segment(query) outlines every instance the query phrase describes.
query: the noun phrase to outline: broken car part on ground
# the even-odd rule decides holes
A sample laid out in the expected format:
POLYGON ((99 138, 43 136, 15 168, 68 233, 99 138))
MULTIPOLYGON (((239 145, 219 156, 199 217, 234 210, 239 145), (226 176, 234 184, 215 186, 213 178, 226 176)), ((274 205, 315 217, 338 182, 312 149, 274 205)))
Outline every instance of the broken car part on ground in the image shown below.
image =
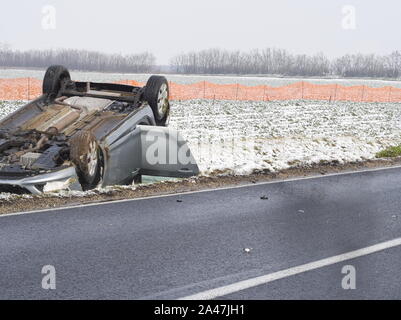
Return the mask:
POLYGON ((22 193, 27 192, 35 194, 65 189, 84 190, 119 184, 129 184, 140 181, 142 175, 173 177, 187 177, 199 174, 199 170, 183 138, 175 130, 166 127, 170 111, 168 81, 162 76, 151 76, 145 87, 137 87, 106 83, 76 82, 71 80, 68 70, 61 66, 50 66, 46 72, 43 83, 43 95, 14 112, 0 122, 0 192, 22 193), (154 161, 153 157, 167 154, 162 161, 154 161), (176 153, 181 152, 186 156, 171 156, 172 152, 176 153), (163 150, 154 149, 155 140, 163 150), (153 156, 150 161, 149 154, 153 156))

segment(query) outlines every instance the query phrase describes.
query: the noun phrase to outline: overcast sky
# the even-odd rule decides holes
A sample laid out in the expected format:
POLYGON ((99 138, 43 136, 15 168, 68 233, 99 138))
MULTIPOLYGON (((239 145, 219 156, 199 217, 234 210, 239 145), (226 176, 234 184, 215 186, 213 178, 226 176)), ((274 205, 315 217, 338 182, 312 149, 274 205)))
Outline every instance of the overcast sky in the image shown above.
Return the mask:
POLYGON ((274 47, 287 49, 294 53, 315 53, 321 51, 332 57, 348 53, 377 53, 382 54, 401 49, 401 1, 397 0, 275 0, 142 0, 16 0, 12 1, 0 0, 0 43, 7 43, 13 48, 23 49, 40 48, 69 48, 90 49, 113 53, 133 53, 148 50, 155 54, 160 64, 167 64, 170 57, 177 53, 214 47, 246 50, 254 48, 274 47), (343 13, 343 7, 351 4, 355 9, 355 25, 349 10, 343 13), (55 25, 53 24, 52 11, 43 8, 49 4, 55 8, 55 25))

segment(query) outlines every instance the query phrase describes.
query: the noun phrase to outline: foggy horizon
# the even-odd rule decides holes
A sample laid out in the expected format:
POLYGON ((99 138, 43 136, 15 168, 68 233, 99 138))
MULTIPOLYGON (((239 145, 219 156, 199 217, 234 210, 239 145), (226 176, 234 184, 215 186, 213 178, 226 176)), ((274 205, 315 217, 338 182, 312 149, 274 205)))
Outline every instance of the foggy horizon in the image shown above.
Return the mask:
POLYGON ((395 42, 394 30, 400 30, 401 22, 397 17, 401 8, 401 4, 394 0, 388 0, 384 6, 374 1, 351 0, 347 1, 335 0, 330 3, 314 0, 300 2, 285 0, 280 2, 251 0, 246 2, 237 0, 231 1, 223 0, 218 2, 209 0, 197 2, 179 0, 146 2, 116 0, 111 7, 110 2, 89 0, 84 3, 74 0, 68 2, 51 0, 24 1, 2 4, 3 18, 0 22, 0 43, 7 44, 10 48, 23 51, 33 49, 74 49, 95 51, 106 53, 134 54, 147 51, 155 55, 157 65, 168 65, 173 57, 179 54, 213 48, 246 51, 254 49, 275 48, 284 49, 294 54, 315 54, 321 52, 329 58, 336 58, 345 54, 354 54, 358 53, 384 55, 400 49, 395 42), (344 28, 344 19, 351 13, 344 8, 354 7, 352 26, 344 28), (54 14, 53 21, 46 18, 50 14, 54 14), (55 23, 46 29, 46 23, 55 23), (157 6, 159 10, 153 10, 157 6))
MULTIPOLYGON (((302 55, 304 54, 309 57, 320 54, 322 54, 331 60, 334 60, 341 57, 345 55, 356 55, 361 54, 366 56, 372 54, 378 56, 387 56, 395 52, 399 52, 400 51, 395 49, 390 51, 381 53, 373 52, 345 52, 344 54, 336 56, 331 56, 323 51, 319 51, 308 53, 292 51, 285 48, 271 47, 273 48, 265 47, 254 48, 244 49, 243 50, 237 49, 242 53, 247 53, 252 51, 257 50, 261 51, 265 49, 271 49, 286 50, 289 54, 298 55, 302 55)), ((3 47, 13 51, 25 52, 34 51, 43 51, 50 50, 57 51, 70 50, 85 51, 109 55, 133 55, 143 53, 143 51, 129 52, 111 52, 99 49, 76 48, 68 47, 40 48, 30 48, 22 49, 13 47, 8 43, 0 43, 0 49, 3 45, 3 47)), ((198 53, 204 51, 216 49, 219 50, 228 50, 220 47, 211 47, 209 48, 204 48, 197 50, 199 51, 191 50, 178 52, 170 57, 163 63, 159 63, 159 60, 156 55, 156 61, 155 66, 166 67, 171 67, 171 59, 181 54, 198 53)), ((153 54, 155 52, 150 51, 144 51, 153 54)), ((228 52, 233 52, 237 50, 233 50, 228 52)))

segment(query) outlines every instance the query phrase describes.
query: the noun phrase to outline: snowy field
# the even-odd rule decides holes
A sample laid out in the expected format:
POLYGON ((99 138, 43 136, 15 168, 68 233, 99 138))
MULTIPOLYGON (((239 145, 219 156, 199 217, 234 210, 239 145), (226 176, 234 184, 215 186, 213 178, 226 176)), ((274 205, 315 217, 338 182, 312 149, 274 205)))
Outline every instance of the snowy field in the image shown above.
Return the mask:
MULTIPOLYGON (((377 152, 391 145, 401 144, 401 103, 369 103, 305 101, 274 102, 223 101, 194 100, 172 103, 172 114, 170 126, 179 130, 187 140, 203 174, 207 175, 215 173, 230 174, 247 174, 261 170, 275 171, 291 167, 331 161, 346 162, 373 159, 377 152)), ((23 102, 0 102, 0 118, 21 106, 23 102)))
MULTIPOLYGON (((234 84, 238 83, 244 85, 252 86, 259 85, 267 85, 275 87, 284 86, 296 82, 303 81, 307 81, 314 84, 338 84, 346 86, 364 85, 372 87, 378 87, 391 86, 401 88, 401 81, 381 80, 355 79, 329 79, 281 78, 250 76, 212 76, 190 75, 177 75, 170 74, 166 75, 169 81, 181 84, 190 84, 205 81, 217 84, 234 84)), ((148 74, 132 74, 110 73, 88 72, 80 72, 72 71, 71 75, 74 80, 81 81, 87 81, 102 82, 126 80, 135 80, 141 82, 146 82, 150 75, 148 74)), ((42 80, 46 70, 1 69, 0 70, 0 78, 24 78, 28 77, 42 80)))
POLYGON ((238 174, 246 174, 261 170, 275 171, 295 166, 334 161, 341 163, 375 158, 375 154, 388 146, 401 143, 401 104, 336 102, 332 103, 317 101, 265 102, 193 100, 173 103, 171 126, 179 130, 187 139, 203 174, 209 174, 215 172, 238 174))

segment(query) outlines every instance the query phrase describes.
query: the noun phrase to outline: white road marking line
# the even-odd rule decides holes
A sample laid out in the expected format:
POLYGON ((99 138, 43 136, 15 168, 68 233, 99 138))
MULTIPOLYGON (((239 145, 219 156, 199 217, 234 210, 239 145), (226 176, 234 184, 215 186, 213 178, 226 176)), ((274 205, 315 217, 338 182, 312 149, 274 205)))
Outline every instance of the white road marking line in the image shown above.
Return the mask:
POLYGON ((298 266, 261 276, 242 281, 228 285, 205 291, 178 299, 179 300, 209 300, 213 299, 251 288, 278 280, 327 266, 335 264, 381 251, 401 245, 401 238, 397 238, 395 239, 360 249, 324 259, 298 266))
POLYGON ((371 172, 385 171, 393 169, 401 169, 401 164, 396 166, 393 166, 369 169, 351 171, 347 171, 322 175, 292 178, 281 180, 275 180, 263 182, 259 182, 255 184, 251 183, 235 186, 223 187, 212 189, 208 189, 184 192, 175 193, 129 199, 116 200, 112 201, 88 203, 74 206, 70 206, 51 208, 5 214, 0 214, 0 218, 5 217, 22 215, 34 213, 39 213, 74 209, 81 208, 122 203, 135 201, 148 200, 159 198, 165 198, 183 195, 189 195, 199 193, 205 193, 209 192, 220 191, 250 187, 274 184, 279 184, 299 181, 321 179, 332 177, 350 175, 371 172))

